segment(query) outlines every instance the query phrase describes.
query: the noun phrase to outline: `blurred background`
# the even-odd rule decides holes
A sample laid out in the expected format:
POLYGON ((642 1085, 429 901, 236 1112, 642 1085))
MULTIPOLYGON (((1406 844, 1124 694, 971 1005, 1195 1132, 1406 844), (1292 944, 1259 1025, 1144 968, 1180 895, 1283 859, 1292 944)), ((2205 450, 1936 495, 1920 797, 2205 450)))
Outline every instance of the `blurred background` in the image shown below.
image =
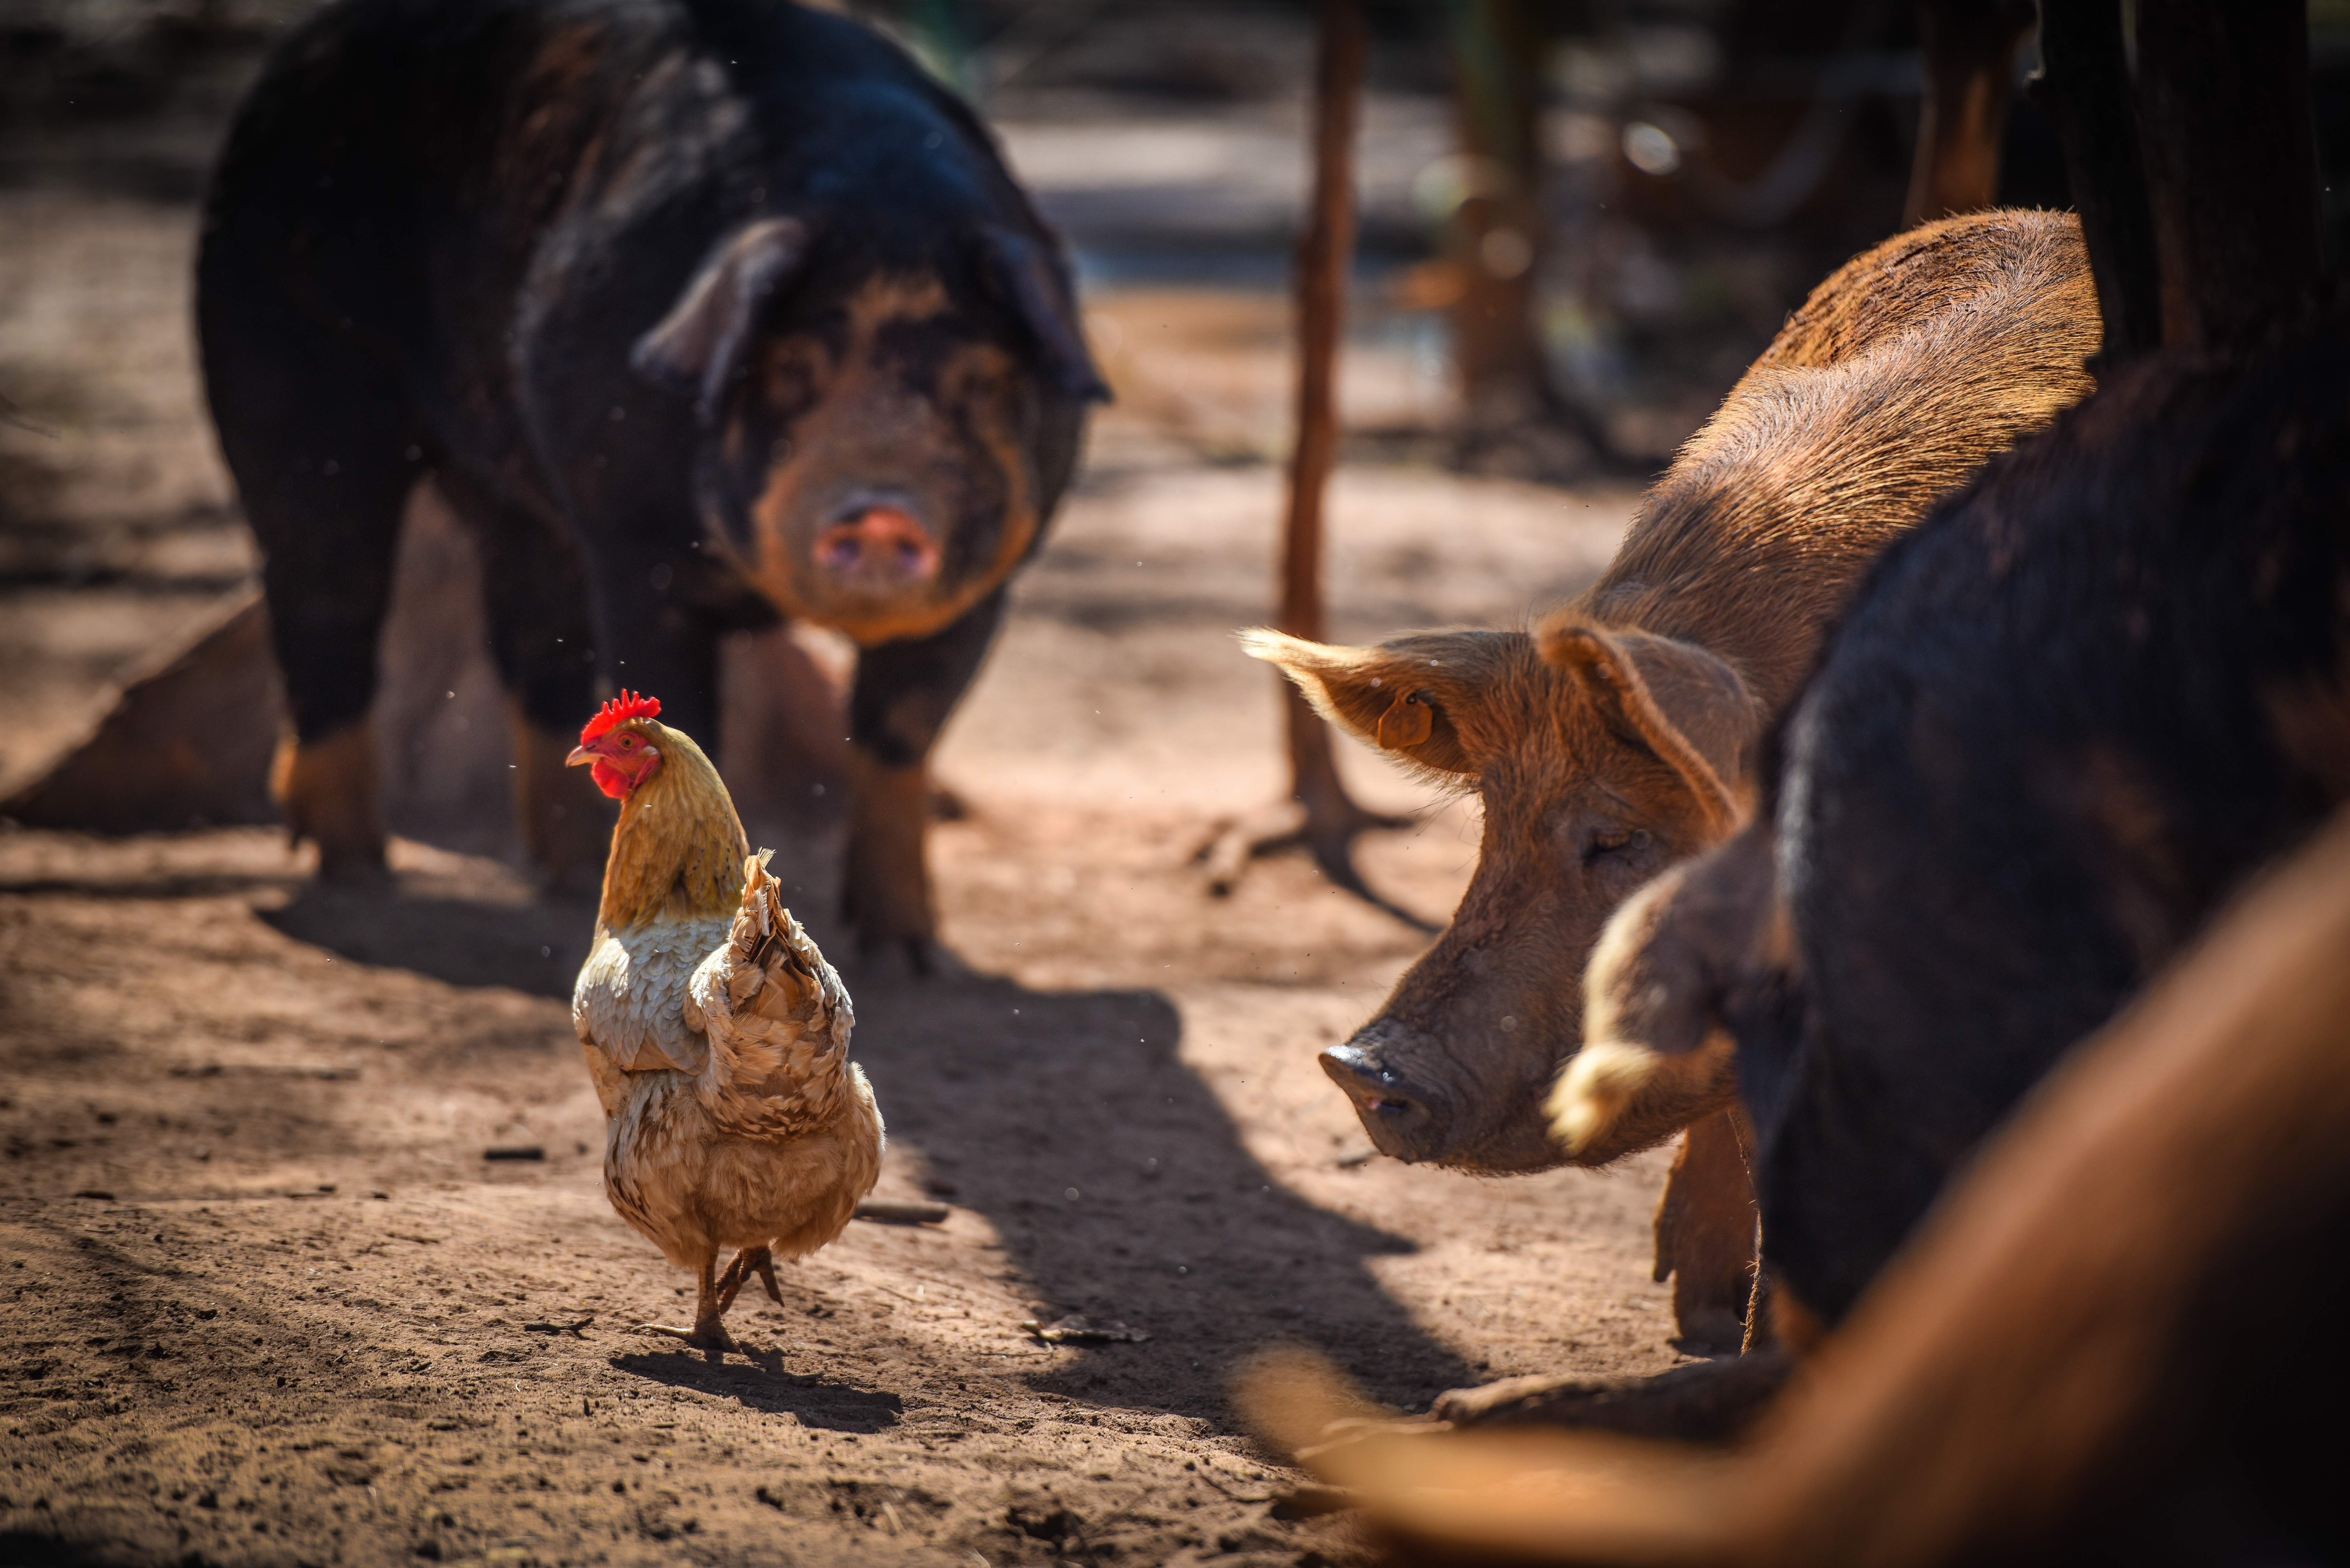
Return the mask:
MULTIPOLYGON (((1669 1289, 1653 1279, 1651 1219, 1669 1154, 1498 1182, 1378 1158, 1315 1053, 1352 1034, 1427 937, 1287 856, 1212 898, 1197 852, 1289 794, 1279 677, 1237 651, 1232 631, 1273 617, 1295 391, 1292 267, 1310 187, 1311 0, 895 0, 853 6, 974 101, 1079 265, 1087 329, 1118 400, 1095 416, 1085 464, 935 764, 961 809, 931 834, 942 939, 983 981, 859 990, 858 1046, 892 1120, 885 1197, 958 1196, 950 1231, 861 1227, 816 1266, 788 1340, 831 1380, 770 1421, 611 1347, 549 1333, 545 1374, 517 1366, 510 1316, 598 1312, 607 1328, 672 1311, 671 1282, 608 1213, 567 1008, 590 914, 536 896, 518 867, 503 726, 460 532, 424 502, 411 511, 376 721, 398 769, 390 893, 312 884, 263 792, 274 672, 255 636, 239 684, 198 711, 250 738, 241 786, 134 838, 0 824, 0 1218, 24 1235, 7 1418, 57 1456, 36 1520, 144 1518, 155 1476, 196 1453, 240 1531, 239 1490, 341 1512, 359 1493, 330 1459, 381 1441, 456 1468, 382 1469, 385 1506, 509 1556, 679 1561, 673 1526, 581 1454, 543 1538, 513 1535, 526 1483, 478 1469, 477 1376, 557 1435, 589 1375, 598 1417, 725 1402, 604 1455, 625 1470, 702 1430, 703 1557, 772 1558, 778 1475, 798 1489, 880 1473, 962 1521, 993 1519, 995 1562, 1062 1561, 1059 1521, 1093 1520, 1104 1560, 1277 1566, 1357 1560, 1266 1512, 1260 1462, 1221 1404, 1222 1369, 1270 1337, 1323 1344, 1399 1408, 1495 1376, 1647 1375, 1680 1363, 1669 1289), (1080 1309, 1146 1330, 1149 1345, 1046 1348, 1010 1326, 1080 1309), (258 1407, 334 1438, 243 1457, 258 1407), (212 1364, 184 1312, 202 1299, 254 1344, 212 1364), (1057 1501, 1005 1511, 1005 1487, 1044 1465, 1057 1501)), ((1334 639, 1367 642, 1417 625, 1522 625, 1603 571, 1653 475, 1815 283, 1910 219, 1923 83, 1918 0, 1366 0, 1370 42, 1325 587, 1334 639)), ((76 749, 126 684, 238 620, 258 567, 205 413, 188 308, 205 175, 240 93, 313 0, 0 0, 0 802, 76 749)), ((1355 800, 1409 822, 1357 846, 1369 886, 1430 925, 1455 909, 1481 850, 1479 805, 1342 742, 1338 760, 1355 800)), ((800 914, 832 951, 846 752, 827 718, 828 755, 730 771, 730 785, 788 777, 795 804, 771 838, 800 914)), ((2334 261, 2350 245, 2350 0, 2311 0, 2316 115, 2334 261)), ((1996 184, 2005 202, 2067 201, 2051 127, 2024 91, 2005 114, 1996 184)), ((168 780, 190 770, 151 748, 125 771, 168 780)), ((839 671, 843 650, 808 633, 806 669, 839 671)), ((1977 10, 2030 22, 2029 0, 1978 0, 1977 10)), ((2036 59, 2027 25, 2008 69, 2021 84, 2036 59)))
MULTIPOLYGON (((1902 226, 1918 131, 1918 12, 1906 0, 1378 0, 1357 151, 1361 228, 1340 386, 1344 462, 1360 471, 1566 488, 1620 523, 1627 495, 1700 421, 1805 291, 1848 255, 1902 226)), ((13 670, 19 722, 0 737, 0 794, 22 783, 87 722, 95 693, 250 583, 254 563, 201 410, 184 300, 197 204, 224 119, 272 41, 312 0, 0 0, 0 656, 13 670)), ((1305 119, 1316 8, 1306 0, 900 0, 844 6, 892 34, 979 106, 1043 209, 1076 248, 1095 347, 1118 395, 1095 424, 1085 490, 1099 495, 1149 474, 1277 472, 1292 419, 1290 265, 1310 176, 1305 119)), ((1427 549, 1392 548, 1378 571, 1350 557, 1342 504, 1332 591, 1340 623, 1369 636, 1414 620, 1513 616, 1575 587, 1596 550, 1567 540, 1473 591, 1442 594, 1444 507, 1421 505, 1427 549)), ((2350 168, 2350 0, 2312 4, 2321 156, 2328 171, 2350 168)), ((2064 205, 2064 174, 2046 118, 2023 90, 2009 105, 1999 180, 2003 202, 2064 205)), ((1487 520, 1527 493, 1471 491, 1462 505, 1487 520)), ((2334 254, 2350 223, 2349 185, 2325 197, 2334 254)), ((2012 65, 2020 84, 2036 63, 2028 30, 2012 65)), ((1259 618, 1243 596, 1226 620, 1259 618)))

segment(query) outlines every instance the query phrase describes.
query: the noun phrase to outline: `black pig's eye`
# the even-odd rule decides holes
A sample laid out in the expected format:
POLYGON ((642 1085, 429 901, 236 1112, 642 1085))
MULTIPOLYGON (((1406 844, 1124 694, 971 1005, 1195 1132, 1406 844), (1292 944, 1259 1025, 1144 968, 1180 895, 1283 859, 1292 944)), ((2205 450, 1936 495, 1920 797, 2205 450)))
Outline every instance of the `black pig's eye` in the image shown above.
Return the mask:
POLYGON ((819 394, 820 368, 816 353, 805 345, 786 345, 772 354, 767 361, 764 389, 766 402, 772 412, 785 415, 795 413, 813 404, 819 394))

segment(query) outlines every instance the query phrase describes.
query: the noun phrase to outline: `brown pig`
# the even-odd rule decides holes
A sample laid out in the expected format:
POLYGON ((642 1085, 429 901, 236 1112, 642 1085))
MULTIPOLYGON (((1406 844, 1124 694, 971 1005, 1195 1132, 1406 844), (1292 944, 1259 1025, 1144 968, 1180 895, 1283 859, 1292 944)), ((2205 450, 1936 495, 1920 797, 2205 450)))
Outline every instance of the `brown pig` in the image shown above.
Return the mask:
MULTIPOLYGON (((1908 231, 1847 263, 1816 289, 1651 490, 1608 572, 1540 633, 1463 630, 1408 634, 1370 648, 1326 647, 1260 630, 1243 635, 1248 651, 1282 666, 1330 720, 1437 779, 1477 791, 1485 816, 1479 867, 1448 930, 1401 979, 1378 1016, 1321 1059, 1384 1153, 1488 1175, 1538 1171, 1565 1161, 1542 1110, 1545 1089, 1583 1040, 1582 972, 1605 920, 1645 882, 1730 835, 1750 794, 1757 741, 1798 690, 1835 618, 1877 554, 1982 462, 2088 392, 2085 359, 2099 347, 2097 305, 2076 221, 2060 213, 2000 210, 1949 219, 1908 231)), ((1733 1331, 1752 1224, 1695 1223, 1683 1189, 1659 1213, 1659 1274, 1679 1268, 1684 1332, 1718 1343, 1733 1331), (1702 1268, 1670 1241, 1707 1233, 1702 1268), (1733 1321, 1692 1322, 1720 1309, 1733 1321)), ((1744 1185, 1727 1110, 1697 1122, 1683 1158, 1721 1175, 1744 1185)), ((1577 1158, 1595 1165, 1631 1151, 1611 1141, 1577 1158)))

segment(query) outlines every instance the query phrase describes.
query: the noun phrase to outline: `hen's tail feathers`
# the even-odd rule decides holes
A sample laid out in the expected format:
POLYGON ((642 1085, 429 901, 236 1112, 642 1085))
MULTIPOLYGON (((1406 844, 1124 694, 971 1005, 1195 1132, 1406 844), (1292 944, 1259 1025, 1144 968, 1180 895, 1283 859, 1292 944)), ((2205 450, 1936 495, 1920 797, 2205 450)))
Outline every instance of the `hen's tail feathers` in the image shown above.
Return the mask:
POLYGON ((814 942, 783 901, 780 885, 764 868, 771 851, 763 851, 745 859, 743 904, 729 934, 734 961, 725 985, 737 1012, 748 1012, 775 1022, 820 1022, 846 1006, 847 998, 838 980, 814 942))
POLYGON ((791 1137, 830 1123, 857 1095, 860 1082, 846 1054, 854 1020, 847 991, 805 929, 793 917, 760 856, 745 860, 743 903, 724 940, 695 971, 691 992, 705 1018, 710 1058, 697 1086, 698 1100, 715 1131, 727 1137, 767 1140, 791 1137))

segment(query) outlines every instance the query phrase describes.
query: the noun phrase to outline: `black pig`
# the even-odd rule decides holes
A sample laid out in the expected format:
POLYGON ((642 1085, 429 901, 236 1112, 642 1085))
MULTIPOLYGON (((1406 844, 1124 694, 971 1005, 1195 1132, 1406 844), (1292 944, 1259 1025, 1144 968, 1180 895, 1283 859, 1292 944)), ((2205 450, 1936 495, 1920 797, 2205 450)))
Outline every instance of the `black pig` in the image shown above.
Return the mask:
POLYGON ((1591 973, 1595 1017, 1613 1026, 1572 1064, 1554 1102, 1572 1136, 1584 1139, 1718 1073, 1717 1027, 1734 1037, 1740 1092, 1758 1130, 1763 1247, 1792 1338, 1840 1320, 1991 1130, 2072 1044, 2101 1025, 2165 965, 2259 867, 2308 836, 2350 793, 2350 315, 2299 339, 2235 355, 2173 353, 2119 371, 2093 400, 2004 458, 1886 558, 1862 592, 1783 735, 1773 807, 1729 844, 1626 909, 1591 973))
POLYGON ((384 855, 367 718, 403 497, 429 473, 480 542, 495 660, 512 700, 521 819, 535 857, 556 878, 593 879, 607 836, 599 804, 559 766, 598 679, 658 692, 672 722, 710 741, 716 732, 715 639, 786 616, 842 630, 861 649, 849 703, 857 768, 844 898, 862 945, 935 957, 923 845, 926 754, 991 641, 1009 576, 1035 550, 1076 460, 1086 402, 1107 394, 1083 344, 1063 256, 971 113, 887 42, 846 19, 767 0, 342 0, 286 35, 237 117, 212 184, 198 272, 198 322, 208 389, 224 451, 265 556, 265 584, 294 723, 274 780, 291 830, 317 843, 326 877, 377 874, 384 855))

